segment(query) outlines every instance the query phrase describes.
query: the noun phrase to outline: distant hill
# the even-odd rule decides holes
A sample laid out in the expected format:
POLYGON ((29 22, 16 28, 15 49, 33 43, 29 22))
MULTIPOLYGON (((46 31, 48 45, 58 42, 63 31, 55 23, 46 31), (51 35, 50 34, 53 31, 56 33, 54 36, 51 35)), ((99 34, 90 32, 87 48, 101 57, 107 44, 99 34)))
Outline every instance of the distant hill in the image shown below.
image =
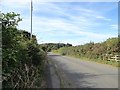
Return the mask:
POLYGON ((73 45, 68 43, 67 44, 61 43, 46 43, 44 44, 40 44, 40 48, 41 46, 43 50, 49 52, 53 50, 56 50, 62 47, 69 47, 73 45))

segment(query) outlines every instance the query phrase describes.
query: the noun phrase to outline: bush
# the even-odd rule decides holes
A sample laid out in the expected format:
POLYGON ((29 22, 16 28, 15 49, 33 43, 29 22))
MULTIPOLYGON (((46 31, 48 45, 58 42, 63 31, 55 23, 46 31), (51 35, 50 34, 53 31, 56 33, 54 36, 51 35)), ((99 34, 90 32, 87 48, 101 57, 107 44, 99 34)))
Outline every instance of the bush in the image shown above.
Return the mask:
POLYGON ((37 80, 38 76, 42 75, 44 70, 44 63, 45 55, 46 55, 42 49, 40 49, 38 44, 37 43, 36 36, 35 38, 34 34, 32 39, 30 39, 30 33, 26 32, 28 31, 19 30, 15 27, 17 26, 19 21, 21 21, 21 20, 19 16, 21 15, 17 14, 16 14, 12 12, 12 13, 3 14, 4 16, 5 23, 2 23, 2 35, 3 45, 2 51, 3 55, 2 68, 3 72, 2 73, 3 78, 2 79, 2 84, 3 88, 20 88, 18 87, 24 88, 28 88, 35 87, 35 84, 37 80), (10 22, 11 21, 13 22, 10 22), (41 71, 43 72, 40 72, 41 71))
MULTIPOLYGON (((67 55, 81 58, 84 57, 84 58, 88 58, 90 60, 99 62, 97 61, 100 61, 101 62, 105 60, 109 60, 107 59, 110 58, 110 57, 118 54, 119 50, 118 48, 119 48, 118 38, 110 38, 105 41, 100 43, 95 43, 91 42, 86 44, 77 46, 65 47, 61 48, 57 50, 57 53, 60 53, 62 55, 67 55)), ((110 63, 106 62, 109 64, 112 64, 110 63)))

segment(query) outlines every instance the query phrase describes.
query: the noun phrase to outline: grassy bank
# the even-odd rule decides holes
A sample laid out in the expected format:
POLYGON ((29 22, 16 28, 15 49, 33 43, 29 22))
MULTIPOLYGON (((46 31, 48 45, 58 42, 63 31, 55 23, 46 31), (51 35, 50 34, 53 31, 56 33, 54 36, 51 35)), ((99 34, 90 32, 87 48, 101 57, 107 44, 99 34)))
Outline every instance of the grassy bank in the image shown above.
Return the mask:
MULTIPOLYGON (((76 55, 64 55, 62 56, 66 56, 76 58, 82 60, 88 61, 95 62, 103 64, 105 64, 116 67, 120 67, 120 62, 110 61, 97 59, 90 59, 85 57, 81 57, 76 55)), ((53 51, 53 53, 57 54, 61 54, 62 55, 62 54, 57 51, 53 51)))
POLYGON ((120 42, 119 42, 117 37, 113 37, 115 38, 108 38, 106 41, 97 43, 91 42, 87 43, 83 45, 73 46, 67 47, 63 47, 59 49, 52 51, 55 53, 59 53, 59 54, 73 57, 81 59, 81 60, 85 60, 97 62, 99 63, 106 64, 118 67, 120 66, 118 61, 117 63, 115 60, 119 60, 120 60, 120 58, 119 53, 118 53, 120 49, 119 49, 120 47, 119 46, 120 42), (115 61, 107 61, 109 60, 113 60, 115 61))

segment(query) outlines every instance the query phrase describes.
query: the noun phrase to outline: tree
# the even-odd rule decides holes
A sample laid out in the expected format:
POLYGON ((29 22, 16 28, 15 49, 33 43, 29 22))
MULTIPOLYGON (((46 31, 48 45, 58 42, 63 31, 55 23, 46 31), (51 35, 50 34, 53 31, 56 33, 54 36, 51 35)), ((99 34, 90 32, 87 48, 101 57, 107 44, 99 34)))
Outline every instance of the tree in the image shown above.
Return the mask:
MULTIPOLYGON (((34 86, 38 77, 42 75, 43 72, 39 72, 43 69, 45 54, 43 50, 39 48, 36 38, 37 37, 33 35, 33 37, 34 38, 30 39, 30 33, 26 31, 18 30, 17 27, 19 21, 21 21, 20 14, 16 14, 13 12, 11 13, 3 14, 4 18, 3 19, 4 23, 2 23, 3 28, 2 29, 2 34, 3 46, 2 50, 3 56, 2 66, 3 66, 2 70, 3 70, 2 74, 3 78, 2 84, 3 88, 20 88, 18 87, 25 88, 29 88, 34 86)), ((38 80, 40 81, 39 78, 38 80)))

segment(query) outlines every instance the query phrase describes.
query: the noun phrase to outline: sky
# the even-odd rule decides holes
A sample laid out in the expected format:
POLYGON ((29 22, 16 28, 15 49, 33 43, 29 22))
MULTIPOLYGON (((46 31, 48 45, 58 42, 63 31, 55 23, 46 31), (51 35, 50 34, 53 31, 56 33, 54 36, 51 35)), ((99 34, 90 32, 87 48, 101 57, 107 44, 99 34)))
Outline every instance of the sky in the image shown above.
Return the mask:
MULTIPOLYGON (((36 35, 37 39, 39 44, 44 43, 70 43, 74 45, 79 45, 87 43, 91 42, 89 41, 96 42, 102 42, 109 38, 118 36, 118 3, 116 2, 107 2, 103 2, 92 0, 92 2, 85 1, 83 2, 73 0, 65 2, 65 0, 62 2, 49 1, 44 2, 39 0, 33 0, 33 34, 36 35)), ((0 6, 1 10, 0 11, 4 13, 11 12, 19 13, 20 14, 22 19, 23 19, 19 24, 18 28, 21 29, 25 30, 29 32, 30 32, 30 2, 29 0, 23 1, 25 2, 18 0, 20 1, 14 0, 9 1, 5 0, 1 0, 0 2, 0 6)))

